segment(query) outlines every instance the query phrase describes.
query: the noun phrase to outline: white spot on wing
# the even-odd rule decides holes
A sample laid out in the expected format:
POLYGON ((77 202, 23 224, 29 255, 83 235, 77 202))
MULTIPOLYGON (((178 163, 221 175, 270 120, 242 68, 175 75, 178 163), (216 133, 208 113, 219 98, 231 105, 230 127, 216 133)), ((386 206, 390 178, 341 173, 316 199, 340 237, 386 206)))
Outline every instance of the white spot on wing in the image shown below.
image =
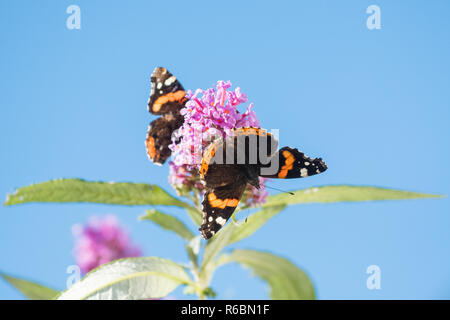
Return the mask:
POLYGON ((302 168, 300 171, 301 178, 302 177, 307 177, 308 175, 307 169, 306 168, 302 168))
POLYGON ((221 217, 217 217, 219 218, 216 218, 216 223, 222 226, 226 223, 226 220, 221 217))
POLYGON ((169 86, 174 82, 176 81, 176 77, 174 76, 173 76, 169 77, 169 78, 165 80, 164 84, 165 86, 169 86))

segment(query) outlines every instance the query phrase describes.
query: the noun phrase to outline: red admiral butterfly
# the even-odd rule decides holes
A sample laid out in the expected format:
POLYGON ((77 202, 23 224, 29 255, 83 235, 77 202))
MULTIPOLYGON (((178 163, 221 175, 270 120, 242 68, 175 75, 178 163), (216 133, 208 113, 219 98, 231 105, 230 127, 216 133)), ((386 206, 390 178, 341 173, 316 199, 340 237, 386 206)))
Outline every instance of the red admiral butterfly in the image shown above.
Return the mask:
POLYGON ((285 147, 275 152, 278 144, 274 137, 264 129, 251 128, 234 129, 234 135, 226 139, 217 139, 208 146, 203 156, 200 171, 201 177, 205 181, 207 190, 202 203, 203 207, 203 223, 199 229, 204 238, 208 239, 215 235, 225 224, 235 210, 248 183, 259 189, 259 177, 286 179, 306 177, 324 172, 327 168, 326 164, 319 158, 311 159, 295 148, 285 147))
POLYGON ((148 103, 148 111, 152 114, 163 116, 151 122, 149 126, 145 143, 147 150, 147 154, 151 161, 160 165, 164 163, 171 154, 171 150, 167 147, 171 144, 172 133, 180 127, 184 123, 184 118, 180 113, 180 109, 183 108, 187 100, 185 97, 186 93, 184 89, 175 76, 174 76, 166 69, 162 67, 156 67, 151 76, 151 91, 148 103))

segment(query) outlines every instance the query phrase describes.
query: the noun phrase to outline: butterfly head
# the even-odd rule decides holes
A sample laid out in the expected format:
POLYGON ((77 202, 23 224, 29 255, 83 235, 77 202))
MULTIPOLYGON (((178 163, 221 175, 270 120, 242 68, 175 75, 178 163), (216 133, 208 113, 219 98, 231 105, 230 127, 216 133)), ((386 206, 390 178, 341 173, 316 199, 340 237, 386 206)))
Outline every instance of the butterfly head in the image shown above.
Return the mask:
POLYGON ((250 183, 253 186, 258 189, 260 188, 259 178, 258 171, 259 173, 259 169, 255 166, 244 166, 244 171, 249 184, 250 183))

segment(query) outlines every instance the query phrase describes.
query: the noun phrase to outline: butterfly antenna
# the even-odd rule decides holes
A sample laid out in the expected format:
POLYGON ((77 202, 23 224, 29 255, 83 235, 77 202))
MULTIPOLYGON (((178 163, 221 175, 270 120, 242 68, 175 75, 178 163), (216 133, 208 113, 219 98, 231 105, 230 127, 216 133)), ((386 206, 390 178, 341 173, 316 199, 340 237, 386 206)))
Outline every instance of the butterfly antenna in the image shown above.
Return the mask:
POLYGON ((268 186, 264 186, 267 188, 271 189, 285 193, 287 193, 291 195, 295 195, 293 192, 287 191, 280 189, 268 186))

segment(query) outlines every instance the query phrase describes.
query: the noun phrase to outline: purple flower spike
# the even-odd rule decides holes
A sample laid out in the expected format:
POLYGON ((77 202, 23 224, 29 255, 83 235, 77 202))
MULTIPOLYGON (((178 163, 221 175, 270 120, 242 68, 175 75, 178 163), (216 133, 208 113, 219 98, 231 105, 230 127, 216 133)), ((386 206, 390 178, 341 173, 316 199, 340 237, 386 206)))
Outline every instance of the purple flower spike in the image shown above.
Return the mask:
POLYGON ((215 89, 211 88, 205 90, 197 89, 194 94, 189 90, 186 96, 189 100, 180 112, 184 116, 185 120, 183 126, 179 128, 173 139, 170 149, 173 151, 173 161, 175 165, 180 166, 185 165, 191 169, 198 168, 201 162, 201 157, 204 150, 214 138, 221 136, 224 137, 231 134, 234 128, 249 127, 247 126, 259 127, 259 122, 255 114, 251 109, 253 105, 249 105, 245 113, 240 113, 237 109, 238 105, 247 101, 247 97, 237 88, 233 91, 228 90, 231 86, 231 81, 218 81, 215 89))

